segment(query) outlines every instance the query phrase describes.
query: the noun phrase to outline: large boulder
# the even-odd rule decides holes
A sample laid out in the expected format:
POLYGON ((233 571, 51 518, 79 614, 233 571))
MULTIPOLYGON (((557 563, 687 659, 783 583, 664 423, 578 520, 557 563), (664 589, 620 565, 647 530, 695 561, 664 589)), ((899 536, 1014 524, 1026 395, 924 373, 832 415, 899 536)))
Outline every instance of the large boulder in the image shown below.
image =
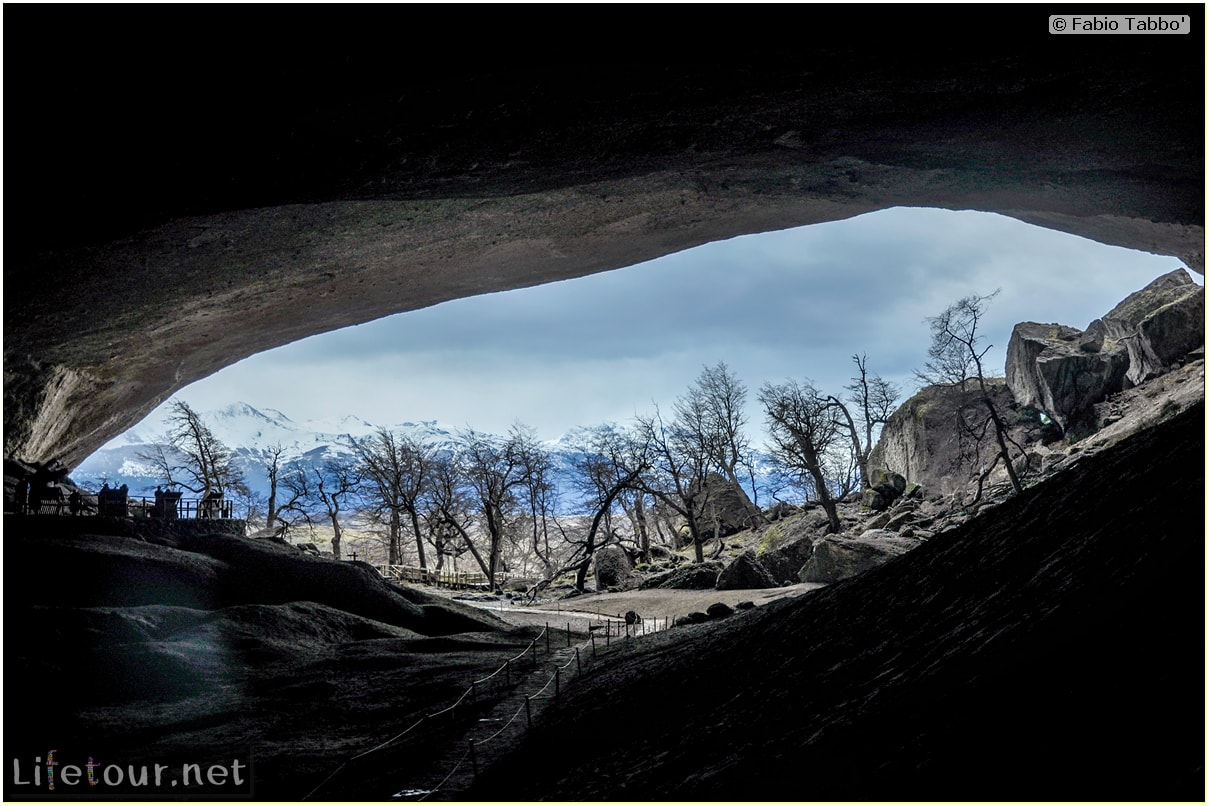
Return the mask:
POLYGON ((861 497, 862 505, 874 510, 879 511, 886 509, 905 493, 907 486, 907 481, 901 474, 892 472, 881 468, 876 468, 871 473, 870 486, 863 491, 861 497))
POLYGON ((714 588, 723 566, 715 561, 708 561, 703 563, 687 565, 649 577, 642 583, 642 588, 689 589, 709 589, 714 588))
POLYGON ((1097 320, 1085 334, 1077 329, 1059 324, 1019 323, 1014 327, 1007 351, 1006 373, 1009 387, 1018 401, 1043 411, 1065 431, 1079 426, 1093 406, 1111 392, 1123 388, 1129 365, 1128 351, 1118 337, 1107 337, 1109 329, 1116 335, 1116 327, 1110 327, 1102 320, 1097 320))
POLYGON ((800 571, 799 577, 802 582, 831 583, 859 574, 885 563, 920 545, 921 540, 884 530, 870 530, 857 537, 830 536, 817 542, 810 558, 800 571))
POLYGON ((1014 329, 1007 351, 1006 376, 1009 387, 1019 404, 1045 411, 1066 433, 1094 431, 1094 406, 1109 396, 1166 372, 1191 351, 1204 344, 1204 291, 1182 268, 1162 276, 1121 302, 1103 317, 1092 322, 1085 331, 1058 324, 1019 323, 1014 329))
POLYGON ((743 489, 720 474, 712 473, 706 477, 706 494, 696 514, 702 535, 708 537, 725 537, 754 527, 766 521, 761 509, 753 504, 743 489))
POLYGON ((761 533, 756 555, 761 564, 779 584, 792 584, 798 582, 798 573, 810 556, 814 542, 824 534, 829 527, 826 517, 819 509, 798 512, 768 525, 761 533))
MULTIPOLYGON (((885 423, 880 439, 870 455, 869 465, 871 472, 891 470, 927 490, 929 495, 947 495, 965 489, 975 468, 970 465, 969 441, 960 432, 957 413, 960 408, 979 404, 976 391, 947 386, 930 386, 921 390, 900 406, 885 423)), ((1039 436, 1026 434, 1029 429, 1039 428, 1036 414, 1018 405, 1003 378, 986 378, 993 404, 1013 429, 1013 438, 1022 445, 1036 440, 1039 436)))
POLYGON ((1204 344, 1204 288, 1192 280, 1186 270, 1179 269, 1158 278, 1141 290, 1126 298, 1104 317, 1105 322, 1114 322, 1133 330, 1134 336, 1125 340, 1130 354, 1129 384, 1133 386, 1164 373, 1186 355, 1204 344))
POLYGON ((811 556, 817 536, 810 535, 800 537, 757 556, 760 563, 778 584, 794 584, 798 579, 798 573, 811 556))
POLYGON ((597 592, 611 588, 627 589, 637 586, 629 556, 620 546, 605 546, 594 553, 594 562, 596 585, 597 592))
POLYGON ((749 550, 742 553, 726 566, 718 576, 715 587, 719 590, 730 590, 759 589, 777 587, 779 583, 759 561, 754 550, 749 550))

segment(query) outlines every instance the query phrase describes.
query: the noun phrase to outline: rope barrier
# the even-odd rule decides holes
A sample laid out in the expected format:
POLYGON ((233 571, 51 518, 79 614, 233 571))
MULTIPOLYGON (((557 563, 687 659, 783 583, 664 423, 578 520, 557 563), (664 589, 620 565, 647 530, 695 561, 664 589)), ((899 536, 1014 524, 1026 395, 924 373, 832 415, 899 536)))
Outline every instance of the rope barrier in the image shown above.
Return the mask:
POLYGON ((519 715, 520 711, 524 709, 524 704, 512 715, 512 717, 505 723, 491 736, 478 742, 480 745, 488 743, 498 737, 519 715))
POLYGON ((419 800, 422 801, 427 799, 428 795, 439 791, 449 780, 469 755, 470 751, 468 749, 441 782, 431 790, 423 795, 419 800))
POLYGON ((428 719, 436 717, 454 710, 469 696, 473 697, 475 692, 475 686, 480 683, 485 683, 506 669, 509 663, 522 657, 536 647, 536 643, 547 632, 548 627, 533 639, 525 649, 515 657, 507 660, 498 668, 484 678, 472 681, 470 686, 451 706, 423 716, 407 728, 383 742, 344 761, 301 800, 309 800, 315 793, 346 768, 349 764, 385 748, 401 739, 428 719))
MULTIPOLYGON (((507 676, 511 662, 522 660, 528 654, 532 654, 536 666, 538 641, 545 637, 549 654, 550 628, 548 622, 541 632, 516 656, 508 659, 498 668, 483 678, 474 680, 462 695, 448 707, 422 716, 414 723, 396 735, 371 748, 351 757, 343 762, 300 800, 307 801, 350 764, 385 748, 407 735, 427 720, 453 711, 469 697, 475 699, 477 685, 486 683, 504 671, 507 676)), ((580 649, 591 646, 592 650, 592 660, 596 658, 595 633, 590 633, 588 640, 574 647, 575 653, 563 665, 554 667, 554 671, 543 686, 532 694, 525 695, 523 703, 499 729, 486 739, 478 740, 470 739, 468 748, 441 782, 417 800, 427 800, 428 795, 439 791, 450 780, 466 759, 473 753, 476 746, 480 747, 498 738, 519 716, 522 711, 529 711, 530 728, 532 716, 530 709, 531 700, 540 697, 554 684, 556 691, 556 701, 559 684, 559 672, 575 662, 579 675, 583 672, 580 649)), ((569 640, 571 634, 569 621, 566 632, 569 640)), ((607 626, 609 617, 604 614, 597 614, 605 617, 607 626)), ((606 631, 606 648, 609 636, 606 631)), ((476 778, 478 764, 476 759, 476 778)))

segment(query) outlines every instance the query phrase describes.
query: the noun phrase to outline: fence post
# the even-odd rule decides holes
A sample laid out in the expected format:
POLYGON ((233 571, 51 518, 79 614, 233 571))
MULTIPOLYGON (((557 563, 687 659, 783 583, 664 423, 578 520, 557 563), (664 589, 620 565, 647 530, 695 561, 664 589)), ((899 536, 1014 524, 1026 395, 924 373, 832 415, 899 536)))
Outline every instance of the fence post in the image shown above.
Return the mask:
POLYGON ((582 669, 580 657, 580 652, 579 647, 575 647, 575 656, 577 668, 577 673, 582 675, 582 669))
POLYGON ((469 753, 471 760, 474 777, 477 779, 478 769, 477 758, 475 748, 475 740, 472 738, 468 740, 469 746, 469 753))
POLYGON ((530 695, 525 695, 525 705, 527 721, 527 725, 528 729, 532 729, 532 721, 530 699, 530 695))
POLYGON ((596 651, 595 636, 594 632, 591 636, 592 655, 594 660, 597 654, 596 651))
POLYGON ((559 702, 560 694, 560 671, 557 667, 555 670, 555 700, 557 704, 559 702))
POLYGON ((567 646, 571 646, 572 641, 571 636, 571 626, 569 622, 567 622, 566 627, 566 634, 567 646))
POLYGON ((606 648, 608 648, 610 643, 610 634, 607 628, 606 631, 606 648))
POLYGON ((546 622, 545 628, 546 644, 546 650, 549 655, 550 652, 550 629, 549 622, 546 622))

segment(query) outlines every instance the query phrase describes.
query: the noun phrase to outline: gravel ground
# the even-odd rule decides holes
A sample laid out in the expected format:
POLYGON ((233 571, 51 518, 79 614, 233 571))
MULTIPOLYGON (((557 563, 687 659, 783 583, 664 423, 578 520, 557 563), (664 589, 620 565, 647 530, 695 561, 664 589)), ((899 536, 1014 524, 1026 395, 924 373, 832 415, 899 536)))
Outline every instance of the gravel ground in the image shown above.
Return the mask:
POLYGON ((526 626, 540 626, 547 624, 562 629, 569 623, 574 634, 587 634, 589 625, 600 625, 607 619, 621 619, 627 611, 633 610, 643 617, 648 626, 658 621, 661 627, 665 618, 671 623, 679 616, 696 611, 705 611, 710 605, 720 602, 733 606, 748 600, 758 606, 773 600, 800 595, 824 586, 818 583, 800 583, 792 586, 768 589, 730 590, 726 591, 708 590, 647 589, 612 593, 597 593, 571 598, 525 605, 503 599, 488 601, 469 601, 465 602, 486 609, 511 623, 526 626))

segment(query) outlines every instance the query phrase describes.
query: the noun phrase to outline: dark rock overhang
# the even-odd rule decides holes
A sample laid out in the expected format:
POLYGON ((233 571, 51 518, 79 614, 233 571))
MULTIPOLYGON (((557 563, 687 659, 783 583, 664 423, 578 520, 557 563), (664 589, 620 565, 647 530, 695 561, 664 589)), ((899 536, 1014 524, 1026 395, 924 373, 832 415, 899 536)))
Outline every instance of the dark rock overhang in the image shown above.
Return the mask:
POLYGON ((317 333, 463 296, 604 271, 733 235, 835 220, 899 204, 985 210, 1111 243, 1172 255, 1203 272, 1203 6, 1179 7, 1194 18, 1193 35, 1141 37, 1053 36, 1046 31, 1047 8, 994 7, 962 10, 973 31, 995 26, 996 37, 956 35, 936 21, 945 8, 831 10, 826 26, 790 7, 693 9, 695 39, 635 8, 524 9, 554 16, 562 36, 520 34, 516 7, 447 8, 410 26, 399 11, 295 9, 290 20, 315 35, 283 38, 279 28, 224 9, 145 11, 147 25, 121 29, 108 10, 9 7, 9 33, 54 28, 41 57, 55 72, 10 64, 7 93, 4 402, 5 456, 73 465, 181 387, 251 354, 317 333), (448 37, 434 58, 418 41, 448 37), (508 33, 481 43, 474 37, 483 30, 508 33))

